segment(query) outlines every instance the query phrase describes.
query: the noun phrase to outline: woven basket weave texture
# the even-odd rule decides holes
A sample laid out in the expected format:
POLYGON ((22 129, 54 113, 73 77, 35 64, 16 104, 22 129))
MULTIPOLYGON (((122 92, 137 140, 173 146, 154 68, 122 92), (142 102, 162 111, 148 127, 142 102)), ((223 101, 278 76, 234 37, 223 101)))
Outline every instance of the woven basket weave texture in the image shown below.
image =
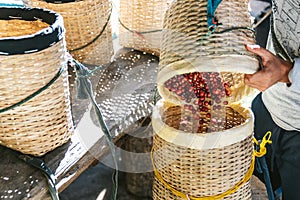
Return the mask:
MULTIPOLYGON (((16 107, 0 113, 0 144, 21 152, 27 154, 38 156, 44 155, 46 153, 67 142, 73 133, 73 125, 69 98, 68 77, 66 66, 56 81, 46 89, 28 101, 16 107)), ((4 109, 21 101, 35 92, 44 86, 57 75, 59 69, 66 65, 66 51, 65 42, 64 38, 58 42, 47 48, 33 53, 10 55, 0 55, 0 109, 4 109)), ((22 31, 22 21, 26 24, 24 19, 18 21, 19 32, 22 31)), ((8 32, 13 35, 13 32, 8 32)))
POLYGON ((232 0, 225 0, 220 3, 216 10, 215 15, 218 21, 217 29, 215 30, 215 34, 207 35, 209 33, 207 19, 207 1, 205 0, 198 1, 190 0, 185 0, 181 1, 174 1, 165 16, 163 28, 164 28, 162 44, 161 67, 165 66, 178 60, 192 58, 190 59, 195 59, 199 56, 219 56, 223 54, 243 55, 253 57, 253 56, 244 49, 244 44, 255 42, 254 37, 254 32, 249 29, 245 29, 229 30, 230 28, 245 27, 251 28, 250 16, 248 11, 247 2, 240 0, 236 1, 232 0), (229 31, 222 33, 220 32, 225 30, 229 31))
POLYGON ((160 52, 163 22, 164 14, 167 9, 169 5, 169 0, 121 0, 120 3, 120 14, 119 18, 120 22, 119 24, 120 34, 120 45, 125 47, 132 48, 149 53, 152 53, 158 56, 160 52))
POLYGON ((42 0, 28 0, 24 2, 24 0, 23 1, 26 6, 46 8, 59 13, 64 17, 64 24, 66 31, 66 36, 67 48, 75 59, 86 64, 96 65, 100 65, 109 63, 113 54, 112 32, 111 31, 110 18, 112 6, 109 0, 87 0, 65 3, 48 3, 42 0))
POLYGON ((209 31, 207 20, 207 0, 198 1, 192 0, 183 0, 181 1, 174 1, 166 13, 164 21, 162 43, 158 76, 159 93, 165 98, 169 96, 162 87, 164 82, 177 74, 181 74, 195 72, 222 72, 224 80, 229 83, 233 94, 229 101, 233 102, 238 101, 244 96, 248 95, 254 90, 244 85, 243 81, 244 73, 254 73, 259 67, 259 63, 256 57, 245 50, 244 45, 255 43, 254 37, 254 33, 251 29, 251 22, 246 1, 240 0, 236 1, 232 0, 225 0, 220 3, 216 10, 215 14, 218 24, 213 32, 209 31))
MULTIPOLYGON (((173 2, 164 17, 162 42, 157 83, 158 91, 165 103, 158 103, 154 109, 152 123, 154 132, 153 147, 153 163, 161 176, 162 180, 156 176, 153 187, 153 199, 181 199, 168 189, 167 185, 182 193, 192 197, 213 197, 221 194, 231 189, 251 172, 252 166, 253 148, 252 144, 253 118, 250 110, 244 113, 245 109, 233 104, 251 93, 252 89, 244 85, 244 73, 254 73, 258 68, 258 61, 254 55, 246 51, 244 47, 245 44, 254 43, 254 33, 251 29, 251 25, 247 2, 242 0, 223 0, 216 9, 215 16, 216 26, 208 27, 208 1, 182 0, 173 2), (235 111, 242 115, 234 115, 235 111)), ((223 199, 251 199, 251 193, 249 179, 234 193, 228 195, 223 199)))
MULTIPOLYGON (((163 123, 162 127, 157 127, 154 123, 153 151, 153 161, 156 168, 164 180, 172 187, 176 190, 194 197, 207 197, 221 194, 235 186, 245 175, 248 171, 252 160, 253 151, 252 138, 252 132, 250 128, 246 133, 240 133, 243 129, 236 128, 246 126, 251 127, 252 120, 250 120, 232 129, 228 129, 227 132, 201 134, 197 136, 193 133, 178 131, 163 123), (203 143, 193 141, 200 141, 195 138, 198 136, 203 143), (237 139, 237 136, 243 134, 243 137, 237 139), (222 138, 218 140, 217 134, 222 138), (224 135, 229 138, 224 140, 224 135), (168 127, 166 130, 164 127, 168 127), (211 142, 212 146, 209 145, 211 142)), ((174 194, 156 177, 153 186, 153 199, 181 199, 174 194)), ((251 199, 251 193, 250 182, 248 181, 235 192, 223 199, 251 199)), ((155 110, 153 121, 163 119, 157 116, 155 110)), ((232 118, 226 123, 234 123, 237 119, 232 118)), ((233 114, 228 112, 227 115, 233 114)), ((161 109, 157 107, 154 109, 161 109)))

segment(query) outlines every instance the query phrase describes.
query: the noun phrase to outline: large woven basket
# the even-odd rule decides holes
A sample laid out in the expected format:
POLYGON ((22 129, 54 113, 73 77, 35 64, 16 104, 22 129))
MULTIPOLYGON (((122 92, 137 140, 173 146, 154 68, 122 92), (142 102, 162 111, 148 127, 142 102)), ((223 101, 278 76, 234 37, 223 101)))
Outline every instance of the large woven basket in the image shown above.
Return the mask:
POLYGON ((221 73, 220 78, 229 85, 231 92, 231 96, 227 99, 231 102, 239 101, 244 96, 249 94, 254 91, 243 84, 244 73, 254 73, 259 67, 259 63, 256 57, 245 50, 244 45, 255 43, 254 36, 254 32, 251 28, 251 24, 247 1, 241 0, 224 0, 219 4, 214 13, 213 24, 209 24, 208 0, 182 0, 178 1, 173 1, 165 16, 163 28, 163 35, 158 76, 158 85, 159 91, 163 98, 171 101, 176 102, 176 98, 167 90, 164 84, 166 81, 177 75, 195 72, 216 72, 221 73))
POLYGON ((2 7, 0 11, 0 79, 0 144, 26 154, 41 156, 68 141, 73 132, 73 126, 70 106, 68 82, 68 78, 65 41, 64 35, 65 35, 62 16, 54 12, 42 9, 16 8, 6 8, 2 7))
POLYGON ((252 111, 238 106, 230 108, 228 107, 224 117, 226 121, 224 129, 216 132, 201 134, 193 132, 187 132, 184 126, 180 125, 180 121, 184 120, 181 108, 160 100, 155 107, 153 113, 152 122, 154 133, 152 157, 155 170, 155 178, 153 186, 153 200, 162 199, 195 199, 199 198, 241 200, 251 199, 251 190, 249 180, 253 171, 253 147, 252 143, 253 121, 252 111), (174 112, 179 113, 175 116, 174 112), (229 190, 230 192, 225 195, 229 190))
POLYGON ((66 31, 66 36, 67 48, 75 59, 86 64, 97 65, 101 65, 109 63, 113 54, 113 49, 112 36, 110 22, 111 11, 112 9, 111 4, 109 0, 79 0, 81 1, 69 0, 55 1, 47 0, 47 2, 44 0, 22 0, 26 6, 46 8, 59 13, 64 17, 64 24, 66 31))
POLYGON ((164 15, 169 5, 170 0, 120 0, 120 9, 119 24, 120 35, 119 37, 121 46, 132 48, 149 53, 152 53, 158 56, 160 52, 161 44, 163 21, 164 15))

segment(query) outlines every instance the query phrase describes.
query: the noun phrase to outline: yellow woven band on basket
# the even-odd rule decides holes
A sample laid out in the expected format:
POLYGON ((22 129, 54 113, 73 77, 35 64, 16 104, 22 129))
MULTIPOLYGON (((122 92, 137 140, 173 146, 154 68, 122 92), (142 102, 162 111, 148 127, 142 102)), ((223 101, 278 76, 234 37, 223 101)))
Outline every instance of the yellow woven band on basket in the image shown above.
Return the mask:
POLYGON ((239 188, 249 181, 252 176, 254 169, 255 161, 255 157, 261 157, 266 154, 266 150, 265 145, 269 143, 270 144, 273 142, 270 140, 271 136, 271 132, 269 131, 268 131, 263 138, 261 143, 259 144, 257 140, 253 138, 254 143, 260 147, 259 151, 254 151, 249 169, 248 170, 244 177, 234 186, 228 190, 220 194, 214 195, 215 196, 197 197, 190 196, 187 194, 185 194, 177 190, 168 184, 162 177, 156 168, 153 158, 153 149, 152 147, 151 154, 151 159, 155 175, 158 180, 175 195, 184 199, 189 200, 216 200, 221 199, 236 192, 239 188))
POLYGON ((212 196, 200 197, 194 197, 187 194, 185 194, 177 190, 171 186, 165 181, 164 181, 162 177, 156 168, 154 162, 152 152, 153 154, 153 149, 151 152, 151 158, 155 175, 158 180, 175 195, 184 199, 189 200, 214 200, 221 199, 227 196, 232 194, 237 191, 240 187, 248 181, 249 181, 251 177, 254 170, 255 157, 254 153, 252 159, 251 164, 247 172, 243 178, 234 186, 230 189, 220 194, 212 196))

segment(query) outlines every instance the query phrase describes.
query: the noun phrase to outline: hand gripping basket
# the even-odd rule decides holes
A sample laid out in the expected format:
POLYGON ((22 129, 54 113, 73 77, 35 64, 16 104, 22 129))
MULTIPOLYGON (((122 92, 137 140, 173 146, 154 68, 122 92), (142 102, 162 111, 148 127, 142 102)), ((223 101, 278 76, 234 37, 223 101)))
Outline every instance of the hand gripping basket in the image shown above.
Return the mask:
POLYGON ((125 47, 132 48, 149 53, 153 53, 154 55, 158 56, 160 52, 162 32, 163 20, 165 12, 169 5, 170 0, 120 0, 120 10, 119 23, 120 35, 119 37, 120 41, 120 45, 125 47))
POLYGON ((64 35, 65 33, 62 16, 52 11, 41 9, 17 8, 9 8, 2 7, 0 10, 0 71, 0 144, 23 153, 37 156, 41 156, 68 141, 73 132, 73 126, 70 106, 68 80, 65 40, 64 35))
POLYGON ((255 43, 253 30, 251 28, 251 23, 249 14, 247 1, 241 0, 224 0, 220 2, 220 0, 177 0, 172 3, 165 16, 163 28, 163 34, 158 76, 158 87, 160 95, 165 99, 174 102, 181 103, 182 101, 175 95, 167 89, 165 83, 176 76, 181 75, 189 75, 194 72, 217 72, 223 83, 226 83, 226 87, 219 85, 219 90, 230 90, 230 95, 227 93, 227 101, 232 102, 239 101, 243 96, 251 94, 254 90, 244 85, 244 73, 254 73, 259 67, 259 63, 256 57, 245 50, 244 45, 255 43))
POLYGON ((26 6, 46 8, 57 12, 63 16, 64 20, 64 24, 66 31, 66 36, 67 48, 73 57, 79 61, 86 64, 97 65, 101 65, 109 63, 113 54, 113 49, 112 36, 110 22, 111 11, 112 9, 111 4, 109 0, 82 0, 78 1, 72 0, 63 0, 59 1, 49 0, 22 0, 26 6))
POLYGON ((223 130, 202 134, 187 131, 186 127, 179 123, 184 119, 184 111, 177 105, 160 100, 154 108, 152 118, 152 123, 154 134, 153 139, 152 160, 155 171, 155 178, 153 186, 153 200, 170 199, 174 200, 185 199, 201 200, 212 199, 246 200, 251 198, 250 178, 254 168, 252 137, 253 129, 253 116, 251 110, 238 106, 228 107, 224 117, 223 130))

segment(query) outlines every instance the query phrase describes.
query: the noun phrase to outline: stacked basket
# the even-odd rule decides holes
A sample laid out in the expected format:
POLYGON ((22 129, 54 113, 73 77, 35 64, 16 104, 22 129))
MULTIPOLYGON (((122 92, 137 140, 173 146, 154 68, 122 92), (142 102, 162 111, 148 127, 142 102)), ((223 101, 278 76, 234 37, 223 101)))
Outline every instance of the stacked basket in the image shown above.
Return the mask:
POLYGON ((240 0, 236 1, 230 0, 183 0, 173 2, 165 15, 164 26, 157 83, 159 93, 163 99, 154 107, 152 122, 154 133, 152 157, 155 171, 155 179, 153 187, 153 199, 251 199, 251 192, 249 182, 253 169, 253 148, 252 144, 253 122, 252 112, 239 104, 242 99, 256 91, 244 85, 244 73, 254 73, 259 67, 259 61, 251 54, 245 50, 244 45, 254 43, 254 33, 251 29, 250 17, 247 8, 247 2, 240 0))
POLYGON ((64 19, 64 25, 66 29, 66 36, 67 48, 74 58, 83 63, 94 65, 101 65, 109 63, 113 54, 113 49, 112 36, 110 24, 110 19, 112 7, 109 0, 82 0, 78 1, 72 0, 63 0, 59 1, 49 0, 22 0, 26 6, 45 8, 60 13, 64 19))
POLYGON ((120 30, 120 45, 125 47, 132 48, 149 53, 152 53, 158 56, 160 51, 161 44, 162 30, 164 14, 167 9, 169 5, 170 0, 121 0, 120 3, 120 14, 119 18, 120 30))
POLYGON ((9 8, 0 8, 1 15, 0 20, 1 31, 0 36, 0 140, 0 144, 21 152, 27 154, 41 156, 68 141, 73 132, 73 126, 70 106, 68 80, 65 40, 64 36, 65 34, 62 16, 54 12, 41 9, 9 8))

